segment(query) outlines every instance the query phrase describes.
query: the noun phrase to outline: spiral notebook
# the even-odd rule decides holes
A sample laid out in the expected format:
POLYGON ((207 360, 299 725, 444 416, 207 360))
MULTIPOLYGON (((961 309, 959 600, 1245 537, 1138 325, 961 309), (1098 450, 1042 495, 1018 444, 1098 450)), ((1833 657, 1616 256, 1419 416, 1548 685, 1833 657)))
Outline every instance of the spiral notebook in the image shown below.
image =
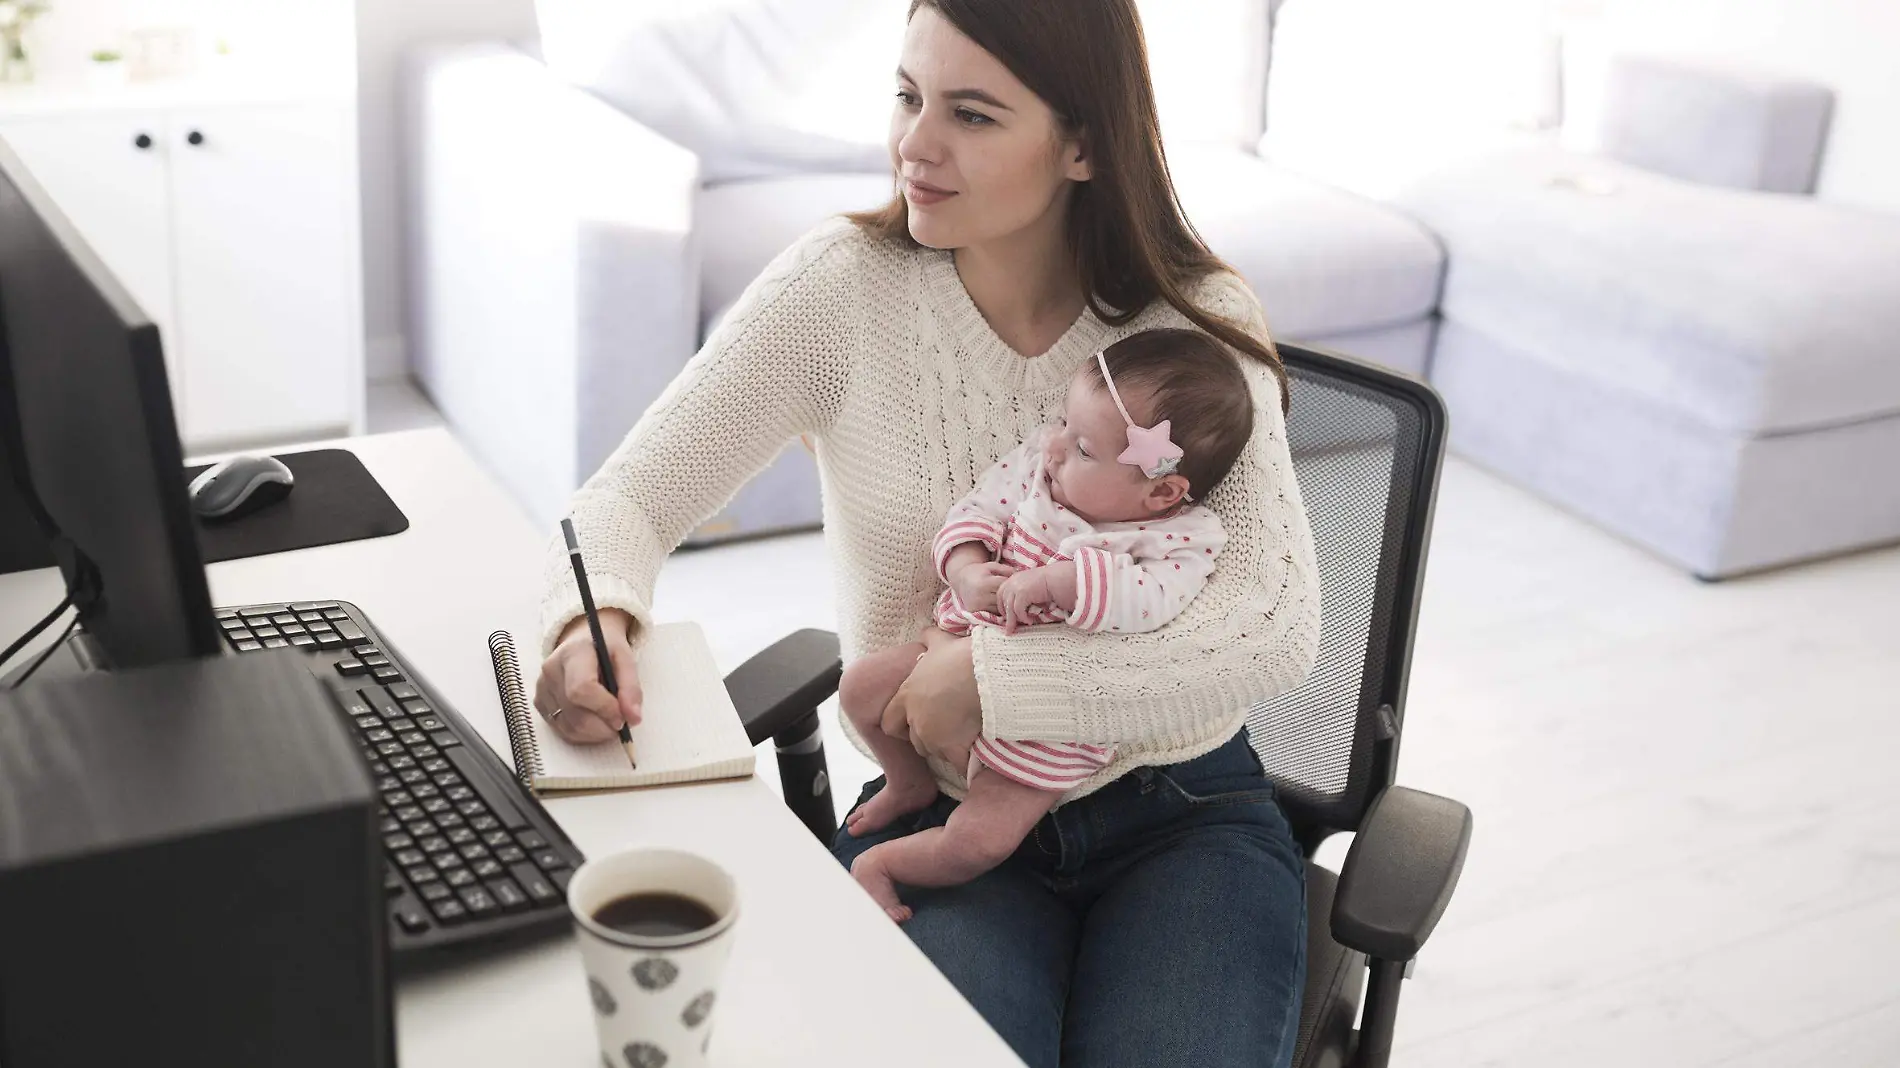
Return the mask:
POLYGON ((640 787, 751 776, 755 756, 701 628, 695 623, 671 623, 654 626, 636 655, 644 705, 641 722, 630 730, 639 765, 633 765, 617 739, 594 745, 576 745, 561 738, 530 705, 522 686, 522 672, 513 639, 507 631, 494 631, 489 643, 517 777, 535 793, 640 787))

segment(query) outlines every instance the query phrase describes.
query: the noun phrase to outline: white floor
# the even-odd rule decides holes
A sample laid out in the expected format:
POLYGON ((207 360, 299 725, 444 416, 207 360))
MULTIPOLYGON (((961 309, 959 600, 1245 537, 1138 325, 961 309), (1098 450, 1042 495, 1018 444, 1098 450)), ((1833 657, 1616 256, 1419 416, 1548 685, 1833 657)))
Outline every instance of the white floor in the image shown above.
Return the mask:
MULTIPOLYGON (((1670 1066, 1889 1068, 1900 1063, 1900 758, 1900 548, 1868 553, 1714 586, 1705 585, 1455 459, 1445 470, 1399 769, 1402 783, 1464 800, 1475 811, 1475 838, 1459 891, 1403 995, 1396 1063, 1412 1068, 1670 1066)), ((726 669, 795 628, 834 625, 829 569, 817 534, 676 555, 660 577, 656 615, 703 622, 726 669)), ((827 747, 841 808, 876 770, 845 742, 827 710, 827 747)), ((1336 869, 1345 843, 1336 840, 1320 856, 1336 869)))

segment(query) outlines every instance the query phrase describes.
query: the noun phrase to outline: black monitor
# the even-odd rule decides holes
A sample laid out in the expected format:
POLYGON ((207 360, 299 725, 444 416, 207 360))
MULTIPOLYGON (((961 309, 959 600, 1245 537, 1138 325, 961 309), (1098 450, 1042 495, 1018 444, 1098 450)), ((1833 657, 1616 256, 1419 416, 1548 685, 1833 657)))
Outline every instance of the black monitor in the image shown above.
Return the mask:
POLYGON ((221 649, 183 475, 183 462, 157 327, 142 313, 10 149, 0 141, 0 482, 0 506, 14 513, 0 521, 38 533, 60 567, 79 613, 78 660, 86 666, 129 668, 219 653, 221 649))

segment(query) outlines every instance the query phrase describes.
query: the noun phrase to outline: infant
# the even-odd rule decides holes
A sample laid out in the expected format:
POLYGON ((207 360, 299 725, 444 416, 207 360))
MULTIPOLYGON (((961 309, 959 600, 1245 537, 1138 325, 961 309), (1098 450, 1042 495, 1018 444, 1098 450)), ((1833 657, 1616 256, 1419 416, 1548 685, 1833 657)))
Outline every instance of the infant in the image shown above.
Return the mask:
MULTIPOLYGON (((935 606, 934 621, 917 642, 867 655, 848 666, 840 686, 841 708, 877 757, 887 779, 881 791, 847 817, 848 832, 861 838, 933 803, 939 789, 925 760, 908 741, 885 734, 879 724, 888 703, 926 650, 940 643, 967 639, 973 628, 1060 625, 1108 635, 1154 631, 1178 615, 1203 586, 1226 539, 1216 515, 1195 502, 1219 484, 1237 460, 1253 432, 1253 397, 1236 359, 1215 339, 1193 330, 1163 329, 1137 333, 1109 347, 1079 368, 1070 383, 1062 415, 999 459, 952 509, 933 546, 937 570, 946 585, 935 606)), ((857 857, 851 872, 896 922, 910 918, 895 884, 928 887, 962 884, 1003 862, 1065 793, 1113 760, 1113 745, 1103 742, 982 739, 976 740, 967 764, 968 795, 943 826, 879 844, 857 857)))

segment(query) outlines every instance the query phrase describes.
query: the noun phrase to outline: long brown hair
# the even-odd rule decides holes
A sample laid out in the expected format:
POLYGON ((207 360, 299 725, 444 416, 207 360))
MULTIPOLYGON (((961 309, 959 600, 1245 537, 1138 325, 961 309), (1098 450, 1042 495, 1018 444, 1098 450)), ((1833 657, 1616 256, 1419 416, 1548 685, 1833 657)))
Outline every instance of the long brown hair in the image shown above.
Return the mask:
MULTIPOLYGON (((1231 267, 1211 252, 1186 217, 1173 185, 1161 139, 1143 32, 1133 0, 911 0, 908 18, 927 5, 998 60, 1054 111, 1066 137, 1081 137, 1091 160, 1091 181, 1073 183, 1066 234, 1092 314, 1112 326, 1127 323, 1159 297, 1198 327, 1242 354, 1272 368, 1280 383, 1283 407, 1287 397, 1285 370, 1271 338, 1262 340, 1192 304, 1186 293, 1197 280, 1231 267)), ((859 225, 890 240, 920 247, 908 230, 908 205, 900 191, 882 208, 847 216, 859 225)))

